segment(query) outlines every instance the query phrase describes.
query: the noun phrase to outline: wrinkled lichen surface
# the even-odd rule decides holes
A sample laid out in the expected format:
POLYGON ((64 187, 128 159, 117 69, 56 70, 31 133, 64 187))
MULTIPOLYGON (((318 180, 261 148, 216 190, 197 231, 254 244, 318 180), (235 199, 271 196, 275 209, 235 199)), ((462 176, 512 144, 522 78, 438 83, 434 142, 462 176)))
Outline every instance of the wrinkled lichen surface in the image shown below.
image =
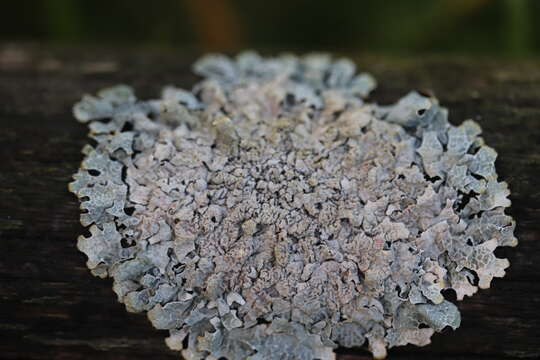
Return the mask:
POLYGON ((480 126, 469 120, 456 127, 447 122, 447 112, 435 99, 412 92, 391 106, 380 106, 363 101, 376 84, 368 74, 355 75, 355 66, 348 60, 333 61, 325 55, 264 59, 253 53, 243 53, 235 59, 210 55, 198 61, 193 70, 204 78, 190 91, 167 86, 158 100, 138 101, 129 87, 118 86, 84 98, 73 108, 77 120, 89 123, 90 135, 97 145, 84 147, 85 158, 69 189, 81 199, 81 223, 90 227, 91 237, 80 236, 77 247, 88 256, 87 265, 96 276, 114 278, 114 291, 130 312, 146 312, 155 328, 171 330, 166 344, 182 353, 186 359, 333 359, 336 346, 355 347, 366 344, 376 358, 384 357, 388 348, 410 343, 421 346, 429 343, 434 332, 461 324, 457 307, 440 293, 451 288, 460 300, 490 286, 493 277, 503 277, 509 261, 494 257, 497 246, 515 246, 514 221, 503 213, 509 205, 507 183, 497 181, 494 150, 483 143, 480 126))

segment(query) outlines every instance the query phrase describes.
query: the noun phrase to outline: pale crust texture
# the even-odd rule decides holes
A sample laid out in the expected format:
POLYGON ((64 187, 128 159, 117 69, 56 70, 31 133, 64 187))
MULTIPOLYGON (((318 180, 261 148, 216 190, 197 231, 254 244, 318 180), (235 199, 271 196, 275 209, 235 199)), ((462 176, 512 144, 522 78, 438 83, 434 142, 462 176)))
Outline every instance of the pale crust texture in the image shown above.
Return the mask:
POLYGON ((449 326, 456 330, 461 320, 457 307, 445 298, 443 290, 453 290, 459 300, 489 286, 494 277, 503 277, 510 262, 494 257, 496 246, 516 246, 513 220, 503 212, 509 205, 507 184, 498 181, 494 164, 497 152, 483 143, 480 127, 470 119, 455 127, 447 121, 447 112, 436 99, 411 92, 392 106, 382 106, 364 101, 376 82, 367 74, 356 75, 354 64, 345 59, 335 61, 324 55, 265 57, 245 52, 234 59, 212 54, 197 61, 193 70, 204 78, 190 91, 167 86, 158 100, 138 101, 128 86, 118 86, 84 98, 73 107, 76 119, 88 123, 95 145, 84 147, 85 158, 69 189, 81 199, 81 224, 90 227, 91 237, 80 236, 77 247, 88 256, 87 264, 94 275, 114 278, 114 291, 130 312, 146 312, 155 328, 171 330, 167 344, 188 359, 333 359, 336 346, 355 347, 366 345, 376 358, 384 358, 389 347, 408 344, 427 345, 433 333, 449 326))

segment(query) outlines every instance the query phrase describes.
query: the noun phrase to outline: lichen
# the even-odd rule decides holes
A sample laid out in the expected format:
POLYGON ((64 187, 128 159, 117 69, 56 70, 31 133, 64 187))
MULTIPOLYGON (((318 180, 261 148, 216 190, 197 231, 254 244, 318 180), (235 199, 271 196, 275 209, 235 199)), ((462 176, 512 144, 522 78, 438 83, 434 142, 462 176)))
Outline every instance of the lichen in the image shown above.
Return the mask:
POLYGON ((217 55, 206 56, 194 65, 195 72, 204 78, 189 91, 166 86, 159 100, 137 101, 129 86, 117 86, 83 98, 74 108, 75 118, 90 125, 90 136, 97 145, 84 147, 85 159, 69 188, 81 199, 81 224, 90 226, 90 237, 79 236, 78 248, 88 256, 87 264, 94 275, 114 278, 114 291, 130 312, 146 312, 155 328, 171 330, 167 344, 188 359, 334 359, 334 348, 367 346, 376 358, 384 358, 389 347, 408 344, 427 345, 434 332, 460 326, 460 314, 456 306, 445 298, 442 290, 453 289, 459 300, 489 286, 494 277, 503 277, 509 261, 494 256, 496 246, 516 246, 513 220, 503 212, 509 205, 507 184, 498 181, 494 166, 496 152, 484 144, 478 124, 469 120, 456 127, 447 122, 448 111, 434 98, 412 92, 393 105, 382 106, 364 101, 376 82, 367 74, 355 75, 355 65, 347 59, 333 61, 329 56, 262 58, 253 53, 244 53, 233 59, 217 55))

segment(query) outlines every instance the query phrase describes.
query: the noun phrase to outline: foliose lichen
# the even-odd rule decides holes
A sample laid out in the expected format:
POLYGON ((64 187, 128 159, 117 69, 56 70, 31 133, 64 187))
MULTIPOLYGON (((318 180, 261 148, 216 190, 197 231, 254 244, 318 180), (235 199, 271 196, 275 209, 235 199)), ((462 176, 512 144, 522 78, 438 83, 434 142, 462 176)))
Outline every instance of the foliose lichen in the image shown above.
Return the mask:
POLYGON ((460 313, 455 305, 443 297, 442 290, 452 289, 460 300, 490 286, 493 277, 502 277, 510 263, 493 255, 497 246, 516 246, 513 220, 503 212, 509 205, 507 184, 498 181, 494 164, 497 152, 484 144, 479 125, 469 119, 456 127, 447 122, 448 113, 435 98, 411 92, 392 106, 381 106, 363 101, 376 84, 368 74, 355 75, 355 64, 345 59, 334 61, 326 55, 264 57, 248 52, 233 59, 218 55, 205 56, 194 65, 195 72, 204 78, 190 91, 166 86, 160 99, 138 102, 131 88, 119 85, 85 97, 73 107, 76 119, 89 124, 90 136, 97 145, 84 147, 85 159, 69 187, 81 200, 81 224, 90 227, 91 236, 78 238, 78 248, 88 256, 87 265, 95 276, 114 278, 114 290, 129 312, 146 312, 155 328, 169 330, 168 347, 181 351, 185 359, 333 359, 336 346, 359 347, 365 344, 377 359, 385 357, 388 348, 407 344, 426 345, 435 331, 460 326, 460 313))

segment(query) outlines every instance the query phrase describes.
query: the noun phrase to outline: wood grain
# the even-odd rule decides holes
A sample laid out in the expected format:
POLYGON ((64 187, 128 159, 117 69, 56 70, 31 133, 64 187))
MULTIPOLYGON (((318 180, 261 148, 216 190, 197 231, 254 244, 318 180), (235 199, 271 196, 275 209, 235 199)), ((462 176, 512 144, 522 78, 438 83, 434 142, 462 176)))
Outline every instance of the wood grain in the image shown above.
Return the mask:
MULTIPOLYGON (((83 158, 79 151, 86 142, 86 128, 71 117, 71 105, 84 94, 118 83, 133 85, 141 97, 156 96, 163 85, 171 84, 189 88, 197 79, 188 70, 195 56, 149 49, 72 48, 44 49, 36 46, 0 45, 0 359, 178 359, 180 355, 167 349, 163 341, 166 334, 153 328, 144 315, 127 313, 112 292, 111 281, 93 278, 85 266, 85 256, 75 248, 75 238, 84 231, 78 220, 79 211, 76 198, 67 191, 67 184, 83 158)), ((500 359, 540 357, 540 186, 540 60, 496 60, 488 58, 427 57, 405 58, 354 56, 361 69, 371 72, 380 84, 371 99, 385 103, 392 102, 412 89, 433 91, 450 111, 451 122, 456 123, 472 117, 482 126, 486 142, 498 151, 497 167, 500 178, 510 183, 512 204, 511 213, 517 221, 518 248, 497 249, 497 256, 508 258, 512 264, 505 279, 496 279, 490 288, 458 303, 463 319, 461 328, 433 336, 433 344, 422 348, 408 346, 390 350, 390 359, 500 359)), ((340 349, 339 358, 345 360, 370 359, 369 352, 362 350, 340 349)))

